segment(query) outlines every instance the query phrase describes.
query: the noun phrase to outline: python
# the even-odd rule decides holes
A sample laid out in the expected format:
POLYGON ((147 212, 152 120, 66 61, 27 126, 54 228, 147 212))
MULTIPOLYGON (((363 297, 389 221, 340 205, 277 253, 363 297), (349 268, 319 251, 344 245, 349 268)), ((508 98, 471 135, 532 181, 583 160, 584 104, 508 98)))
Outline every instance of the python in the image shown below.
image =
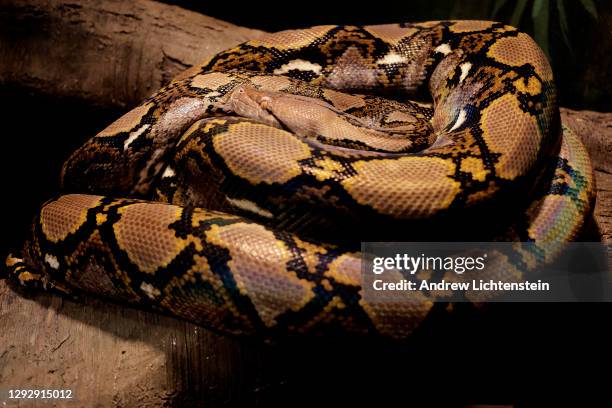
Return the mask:
MULTIPOLYGON (((545 55, 529 36, 501 23, 482 21, 435 21, 371 26, 322 26, 269 34, 220 53, 185 72, 79 147, 62 166, 62 190, 40 210, 25 248, 7 259, 8 272, 18 281, 47 283, 70 293, 84 291, 170 313, 185 319, 233 334, 269 336, 323 332, 339 328, 349 334, 406 338, 433 310, 433 301, 402 298, 392 304, 382 304, 363 297, 360 253, 355 250, 367 230, 403 238, 408 231, 439 236, 452 232, 460 237, 496 226, 495 239, 543 242, 544 260, 560 251, 566 242, 576 238, 593 203, 593 176, 588 156, 578 137, 561 126, 552 71, 545 55), (352 227, 335 239, 332 228, 340 218, 352 227), (314 239, 301 231, 312 223, 322 226, 314 239), (484 214, 492 214, 495 222, 485 221, 484 214)), ((526 265, 511 274, 523 277, 539 266, 517 251, 515 265, 526 265)))

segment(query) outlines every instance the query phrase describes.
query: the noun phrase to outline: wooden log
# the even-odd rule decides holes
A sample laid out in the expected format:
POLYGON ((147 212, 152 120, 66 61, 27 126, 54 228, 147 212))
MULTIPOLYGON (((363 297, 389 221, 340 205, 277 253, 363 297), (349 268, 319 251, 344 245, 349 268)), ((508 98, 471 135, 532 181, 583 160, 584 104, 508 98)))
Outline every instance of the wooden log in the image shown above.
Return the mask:
POLYGON ((261 31, 241 27, 177 7, 146 0, 125 1, 81 0, 3 0, 0 6, 0 85, 15 85, 58 97, 74 98, 105 107, 131 107, 162 86, 178 73, 218 52, 262 35, 261 31))

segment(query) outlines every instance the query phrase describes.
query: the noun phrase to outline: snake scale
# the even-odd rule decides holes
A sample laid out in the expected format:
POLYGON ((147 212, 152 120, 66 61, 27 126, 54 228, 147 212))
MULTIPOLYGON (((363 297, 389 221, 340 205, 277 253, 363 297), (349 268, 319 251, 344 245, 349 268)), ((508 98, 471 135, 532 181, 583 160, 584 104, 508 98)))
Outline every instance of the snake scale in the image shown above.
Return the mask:
POLYGON ((473 230, 476 238, 533 241, 551 254, 563 243, 576 238, 593 203, 593 178, 589 158, 578 137, 561 125, 552 72, 545 55, 529 36, 501 23, 482 21, 435 21, 367 26, 320 26, 269 34, 220 53, 185 72, 81 146, 63 165, 61 195, 45 204, 34 223, 32 236, 20 255, 10 255, 6 261, 11 276, 25 285, 53 287, 69 292, 81 290, 170 313, 226 333, 271 336, 308 333, 351 333, 406 338, 437 308, 432 300, 385 303, 369 301, 362 296, 360 241, 370 238, 436 236, 467 237, 473 230), (482 231, 497 229, 490 237, 482 231))

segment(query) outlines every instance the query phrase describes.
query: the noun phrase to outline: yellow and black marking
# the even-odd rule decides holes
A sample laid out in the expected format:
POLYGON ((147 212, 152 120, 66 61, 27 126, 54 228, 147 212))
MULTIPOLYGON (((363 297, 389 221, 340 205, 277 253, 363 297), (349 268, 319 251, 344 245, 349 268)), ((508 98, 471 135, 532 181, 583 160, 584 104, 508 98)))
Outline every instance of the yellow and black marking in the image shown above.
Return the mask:
MULTIPOLYGON (((366 301, 363 296, 360 255, 355 249, 360 241, 376 235, 396 239, 516 239, 534 241, 539 252, 533 258, 548 260, 579 233, 593 201, 593 177, 587 152, 575 135, 561 127, 552 72, 545 56, 530 37, 501 23, 476 21, 441 21, 370 26, 325 26, 274 33, 223 52, 189 70, 84 144, 65 163, 61 177, 65 194, 43 206, 22 257, 7 258, 9 274, 24 285, 50 284, 68 290, 82 290, 157 309, 230 333, 275 336, 306 333, 350 333, 405 338, 437 309, 430 298, 398 300, 389 305, 366 301), (239 88, 252 91, 237 95, 239 88)), ((527 273, 534 264, 518 255, 513 274, 527 273)))

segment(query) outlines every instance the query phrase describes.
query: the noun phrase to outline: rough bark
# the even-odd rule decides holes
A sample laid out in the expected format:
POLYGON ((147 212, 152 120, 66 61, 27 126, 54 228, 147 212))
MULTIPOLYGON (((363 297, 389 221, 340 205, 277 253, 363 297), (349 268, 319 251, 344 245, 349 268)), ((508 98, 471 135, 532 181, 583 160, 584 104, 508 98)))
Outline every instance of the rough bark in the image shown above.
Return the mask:
MULTIPOLYGON (((25 294, 0 280, 0 388, 19 387, 72 388, 77 400, 68 406, 208 406, 268 403, 271 395, 283 393, 289 378, 286 370, 300 370, 291 366, 299 349, 283 349, 231 339, 179 320, 90 298, 78 302, 45 293, 25 294)), ((62 97, 71 97, 106 106, 131 106, 182 69, 215 52, 261 34, 257 31, 241 28, 177 8, 142 0, 131 2, 109 2, 86 0, 37 2, 12 0, 1 2, 0 18, 0 84, 17 85, 62 97)), ((563 109, 563 120, 580 135, 588 146, 595 165, 599 193, 594 217, 601 239, 612 239, 612 163, 609 158, 612 147, 612 114, 563 109)), ((319 370, 337 369, 323 360, 319 370)))
POLYGON ((261 31, 241 27, 177 7, 146 0, 125 1, 79 0, 2 0, 0 7, 0 85, 16 85, 60 97, 75 98, 106 107, 122 107, 135 105, 179 72, 220 51, 261 35, 261 31))

